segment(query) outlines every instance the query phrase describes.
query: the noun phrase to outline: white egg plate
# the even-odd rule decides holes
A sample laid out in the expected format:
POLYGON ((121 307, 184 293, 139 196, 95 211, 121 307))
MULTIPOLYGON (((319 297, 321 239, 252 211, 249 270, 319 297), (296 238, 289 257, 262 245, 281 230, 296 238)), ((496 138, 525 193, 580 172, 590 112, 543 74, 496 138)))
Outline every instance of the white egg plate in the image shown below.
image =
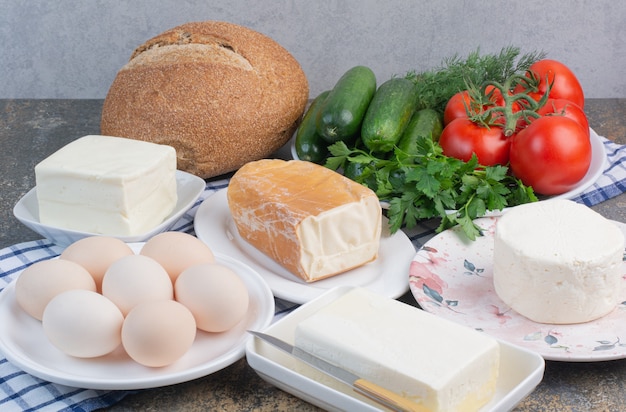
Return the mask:
POLYGON ((270 289, 258 273, 246 264, 222 254, 215 253, 217 262, 224 264, 238 273, 248 288, 250 303, 248 312, 245 318, 231 330, 221 333, 210 333, 198 331, 196 338, 190 350, 181 358, 173 364, 159 368, 146 367, 134 361, 126 354, 121 345, 113 352, 102 357, 86 359, 77 358, 66 355, 51 344, 44 333, 41 322, 30 316, 19 307, 15 297, 15 280, 0 292, 0 350, 9 361, 17 367, 39 378, 59 384, 89 389, 106 390, 130 390, 157 387, 180 383, 211 374, 228 366, 243 357, 246 343, 250 338, 247 329, 262 330, 270 324, 275 312, 274 299, 270 289))

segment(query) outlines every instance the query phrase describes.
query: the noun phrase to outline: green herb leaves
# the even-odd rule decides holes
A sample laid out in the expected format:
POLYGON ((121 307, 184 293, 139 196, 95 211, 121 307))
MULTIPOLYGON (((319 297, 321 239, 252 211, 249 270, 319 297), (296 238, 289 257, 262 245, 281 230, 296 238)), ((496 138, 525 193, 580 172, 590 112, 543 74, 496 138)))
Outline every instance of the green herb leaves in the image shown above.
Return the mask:
POLYGON ((444 60, 440 66, 424 72, 410 72, 405 76, 417 85, 419 97, 417 108, 433 108, 442 114, 448 100, 456 93, 467 88, 467 84, 481 85, 486 81, 504 82, 507 78, 516 73, 523 73, 536 61, 541 59, 545 56, 545 52, 533 52, 522 54, 520 48, 510 46, 502 49, 499 53, 487 54, 481 54, 479 48, 472 52, 465 58, 454 56, 444 60))
POLYGON ((335 170, 340 169, 357 171, 348 177, 372 189, 382 201, 390 202, 387 214, 392 234, 404 226, 410 228, 416 225, 418 220, 440 217, 441 223, 437 230, 439 232, 456 225, 460 226, 468 238, 473 240, 480 235, 480 229, 474 224, 473 220, 484 215, 488 211, 537 200, 532 188, 526 187, 517 179, 508 174, 508 168, 504 166, 483 167, 479 165, 475 156, 467 162, 443 155, 441 147, 431 139, 424 137, 417 140, 418 153, 411 155, 396 148, 391 156, 380 158, 360 148, 349 148, 342 141, 329 146, 331 157, 327 158, 326 167, 335 170))

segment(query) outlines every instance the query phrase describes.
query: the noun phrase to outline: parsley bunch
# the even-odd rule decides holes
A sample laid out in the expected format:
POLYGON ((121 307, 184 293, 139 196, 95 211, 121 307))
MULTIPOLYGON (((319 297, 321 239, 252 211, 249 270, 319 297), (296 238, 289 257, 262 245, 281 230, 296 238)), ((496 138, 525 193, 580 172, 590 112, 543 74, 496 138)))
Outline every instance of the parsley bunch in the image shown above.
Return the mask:
POLYGON ((460 226, 467 237, 472 240, 481 235, 480 229, 472 220, 485 215, 487 211, 501 210, 506 207, 538 200, 533 190, 508 173, 508 168, 504 166, 494 166, 486 167, 479 165, 475 154, 470 161, 466 162, 443 155, 441 147, 431 139, 422 136, 417 143, 418 149, 417 154, 411 155, 396 148, 391 156, 381 158, 359 148, 349 148, 344 142, 337 142, 329 147, 331 155, 326 162, 326 166, 332 170, 343 169, 345 175, 373 190, 381 200, 389 202, 388 215, 391 234, 403 227, 413 228, 419 220, 440 217, 441 221, 437 233, 456 225, 460 226))

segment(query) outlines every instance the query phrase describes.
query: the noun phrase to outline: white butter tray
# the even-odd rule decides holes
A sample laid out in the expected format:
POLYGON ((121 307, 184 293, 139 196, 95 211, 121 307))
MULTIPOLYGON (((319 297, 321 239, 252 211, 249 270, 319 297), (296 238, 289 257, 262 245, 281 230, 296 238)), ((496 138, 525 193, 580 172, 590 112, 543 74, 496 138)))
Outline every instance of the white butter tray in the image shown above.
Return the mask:
MULTIPOLYGON (((246 360, 262 379, 289 393, 326 410, 333 411, 355 410, 364 411, 380 411, 380 406, 367 398, 355 392, 347 385, 326 376, 267 343, 255 338, 248 341, 246 345, 246 360)), ((511 410, 522 400, 535 389, 542 379, 545 366, 544 360, 539 354, 499 340, 501 348, 501 364, 495 396, 480 412, 511 410)), ((298 323, 349 291, 351 287, 344 286, 331 289, 315 299, 308 302, 268 327, 264 332, 293 344, 295 327, 298 323)), ((402 338, 402 332, 398 330, 398 339, 402 338)))

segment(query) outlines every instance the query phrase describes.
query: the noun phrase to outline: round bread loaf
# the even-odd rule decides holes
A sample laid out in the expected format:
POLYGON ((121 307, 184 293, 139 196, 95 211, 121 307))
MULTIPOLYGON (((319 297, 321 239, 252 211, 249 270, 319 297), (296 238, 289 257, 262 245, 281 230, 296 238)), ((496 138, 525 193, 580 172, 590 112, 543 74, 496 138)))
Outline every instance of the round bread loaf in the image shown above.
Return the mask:
POLYGON ((173 146, 177 152, 177 168, 205 178, 212 177, 235 170, 247 162, 267 157, 287 142, 297 127, 306 106, 309 94, 308 81, 300 65, 290 53, 269 37, 247 28, 226 22, 207 21, 188 23, 171 29, 149 40, 135 50, 127 64, 120 69, 109 90, 104 102, 101 121, 101 134, 143 140, 173 146))

